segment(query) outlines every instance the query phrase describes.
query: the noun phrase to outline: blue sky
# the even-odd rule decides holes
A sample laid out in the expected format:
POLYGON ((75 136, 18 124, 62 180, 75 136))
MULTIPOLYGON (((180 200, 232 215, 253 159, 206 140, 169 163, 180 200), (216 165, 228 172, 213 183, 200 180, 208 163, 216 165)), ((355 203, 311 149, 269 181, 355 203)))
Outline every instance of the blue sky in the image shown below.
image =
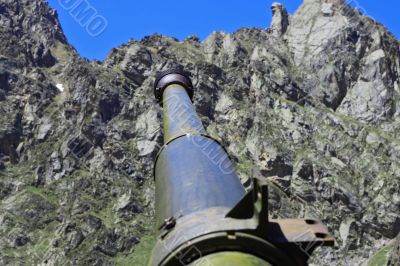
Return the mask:
MULTIPOLYGON (((199 1, 169 0, 146 0, 120 0, 116 1, 106 0, 48 0, 51 6, 58 11, 62 26, 69 41, 78 51, 81 55, 89 59, 104 59, 111 49, 125 43, 130 39, 139 40, 145 36, 157 33, 175 37, 181 40, 192 34, 196 35, 202 40, 208 36, 211 32, 221 30, 228 32, 232 32, 242 27, 254 27, 267 28, 272 17, 270 7, 274 0, 256 0, 250 1, 240 0, 203 0, 199 1), (81 17, 80 22, 75 18, 79 11, 70 7, 73 3, 82 8, 88 5, 93 7, 87 17, 81 17), (91 20, 95 15, 97 20, 91 20)), ((391 32, 400 38, 400 24, 398 13, 400 9, 400 1, 396 0, 377 1, 373 0, 348 0, 361 7, 367 14, 388 27, 391 32)), ((280 0, 286 6, 290 13, 294 12, 303 1, 299 0, 280 0)))

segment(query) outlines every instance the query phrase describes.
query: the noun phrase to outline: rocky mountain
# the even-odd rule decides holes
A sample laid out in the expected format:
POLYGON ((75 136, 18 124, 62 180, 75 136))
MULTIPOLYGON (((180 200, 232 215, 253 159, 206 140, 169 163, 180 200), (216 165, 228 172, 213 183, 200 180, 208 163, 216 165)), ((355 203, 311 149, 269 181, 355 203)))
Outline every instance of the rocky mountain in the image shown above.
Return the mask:
POLYGON ((267 29, 241 29, 233 33, 215 32, 202 42, 193 35, 182 42, 170 37, 155 35, 128 43, 112 50, 103 62, 89 61, 79 56, 63 34, 56 12, 49 7, 45 0, 0 0, 0 265, 144 265, 154 242, 154 186, 152 176, 153 160, 162 143, 161 110, 154 100, 152 88, 156 72, 173 67, 183 68, 192 73, 196 89, 195 104, 209 134, 220 140, 233 158, 243 182, 248 186, 253 168, 257 167, 270 184, 272 217, 313 217, 323 220, 338 241, 334 248, 320 248, 311 259, 311 265, 400 265, 400 239, 396 238, 400 230, 400 58, 399 41, 380 24, 339 0, 305 0, 301 7, 291 16, 281 4, 272 5, 273 21, 267 29))

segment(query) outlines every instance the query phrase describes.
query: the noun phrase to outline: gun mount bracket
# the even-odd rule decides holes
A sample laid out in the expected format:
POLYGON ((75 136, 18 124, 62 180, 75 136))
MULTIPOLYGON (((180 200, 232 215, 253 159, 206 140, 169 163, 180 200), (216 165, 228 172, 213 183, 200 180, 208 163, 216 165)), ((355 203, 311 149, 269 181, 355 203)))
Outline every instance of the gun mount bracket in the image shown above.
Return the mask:
POLYGON ((243 220, 253 220, 257 227, 253 230, 254 234, 279 247, 289 253, 294 253, 299 255, 298 257, 305 262, 315 249, 320 246, 334 246, 335 242, 334 237, 330 235, 326 227, 320 221, 312 219, 269 219, 268 214, 268 186, 266 181, 259 177, 253 177, 253 189, 246 194, 243 198, 225 217, 228 218, 243 220))

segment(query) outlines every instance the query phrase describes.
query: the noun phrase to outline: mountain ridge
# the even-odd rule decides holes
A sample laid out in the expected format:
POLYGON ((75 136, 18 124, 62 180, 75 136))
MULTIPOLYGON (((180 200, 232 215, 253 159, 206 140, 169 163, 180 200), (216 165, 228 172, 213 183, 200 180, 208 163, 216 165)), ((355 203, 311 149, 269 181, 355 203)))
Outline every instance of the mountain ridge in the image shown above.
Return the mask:
MULTIPOLYGON (((55 12, 44 1, 6 0, 0 4, 1 43, 0 54, 0 264, 79 265, 83 264, 108 265, 131 263, 143 265, 153 242, 154 193, 152 177, 152 162, 162 142, 161 111, 153 99, 152 86, 156 72, 173 67, 182 68, 192 73, 196 89, 195 105, 209 134, 220 140, 232 157, 244 183, 248 184, 252 168, 257 167, 270 184, 271 194, 270 204, 273 217, 308 217, 321 219, 335 236, 338 243, 334 249, 320 249, 311 260, 311 265, 356 265, 382 257, 381 248, 395 239, 400 230, 399 133, 400 126, 399 111, 399 42, 381 26, 340 1, 306 0, 293 16, 280 4, 273 4, 273 19, 268 29, 241 29, 233 33, 215 32, 202 42, 193 36, 181 42, 168 36, 154 35, 128 43, 112 50, 104 61, 88 61, 80 57, 64 36, 55 12)), ((396 248, 389 248, 383 254, 384 265, 397 265, 396 248)))

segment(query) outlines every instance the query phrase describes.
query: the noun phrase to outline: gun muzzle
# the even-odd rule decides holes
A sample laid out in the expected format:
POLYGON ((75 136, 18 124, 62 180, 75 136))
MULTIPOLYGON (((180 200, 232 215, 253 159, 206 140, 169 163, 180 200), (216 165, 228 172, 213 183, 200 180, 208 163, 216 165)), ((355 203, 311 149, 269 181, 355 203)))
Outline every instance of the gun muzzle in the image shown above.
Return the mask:
POLYGON ((179 70, 171 70, 161 73, 156 80, 154 90, 156 100, 163 106, 164 120, 164 145, 157 156, 154 168, 154 174, 156 189, 156 212, 159 235, 149 262, 149 266, 204 265, 305 265, 310 254, 318 245, 331 245, 335 242, 322 224, 314 220, 269 220, 266 181, 255 179, 251 192, 246 192, 227 153, 219 143, 208 135, 192 104, 194 90, 189 74, 179 70))

